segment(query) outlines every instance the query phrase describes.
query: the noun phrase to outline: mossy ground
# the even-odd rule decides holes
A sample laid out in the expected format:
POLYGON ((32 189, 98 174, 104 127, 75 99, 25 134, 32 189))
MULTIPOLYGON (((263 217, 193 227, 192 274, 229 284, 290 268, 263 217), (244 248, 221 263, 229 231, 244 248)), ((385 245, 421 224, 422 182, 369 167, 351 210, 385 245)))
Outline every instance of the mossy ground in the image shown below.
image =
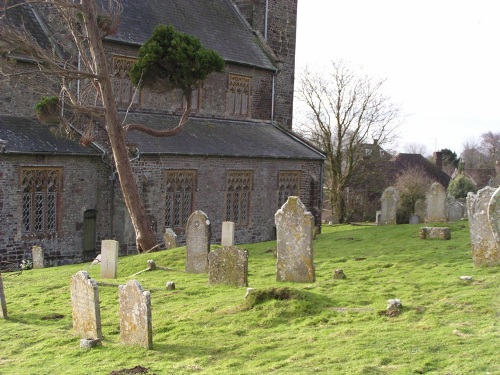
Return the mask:
POLYGON ((403 225, 382 227, 366 226, 326 226, 314 242, 316 282, 303 284, 275 282, 274 241, 241 246, 249 251, 249 286, 255 289, 253 297, 243 299, 247 289, 227 286, 209 286, 207 275, 184 274, 185 248, 120 258, 118 280, 101 280, 99 268, 83 264, 3 274, 3 279, 9 318, 0 322, 0 374, 106 374, 123 369, 149 368, 150 374, 451 374, 499 374, 500 314, 500 267, 473 268, 467 221, 449 225, 452 231, 452 240, 420 240, 418 226, 403 225), (151 293, 153 316, 153 350, 124 346, 119 343, 118 295, 116 286, 99 285, 104 340, 102 346, 89 350, 82 350, 72 330, 69 278, 79 270, 87 270, 96 281, 119 285, 136 278, 151 293), (399 298, 403 305, 402 313, 394 318, 383 315, 387 299, 399 298), (172 271, 159 270, 132 275, 145 268, 147 259, 154 259, 158 266, 170 267, 172 271), (347 279, 333 279, 334 269, 343 269, 347 279), (166 281, 175 281, 176 291, 166 291, 166 281), (463 275, 472 276, 472 281, 459 280, 463 275))

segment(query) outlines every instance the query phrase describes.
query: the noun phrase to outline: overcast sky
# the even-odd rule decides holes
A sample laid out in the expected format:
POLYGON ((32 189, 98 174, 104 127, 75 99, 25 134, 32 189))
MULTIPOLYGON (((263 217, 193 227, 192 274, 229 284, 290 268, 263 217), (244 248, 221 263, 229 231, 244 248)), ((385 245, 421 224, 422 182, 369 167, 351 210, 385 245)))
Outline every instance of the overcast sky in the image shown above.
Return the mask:
POLYGON ((306 66, 323 67, 333 60, 343 60, 362 68, 364 72, 375 78, 387 78, 384 93, 399 105, 406 119, 400 130, 401 136, 396 147, 398 151, 404 151, 406 144, 414 143, 424 145, 429 153, 446 147, 460 154, 465 141, 479 138, 482 133, 489 131, 500 132, 500 0, 490 0, 299 0, 298 11, 296 69, 297 73, 306 66))

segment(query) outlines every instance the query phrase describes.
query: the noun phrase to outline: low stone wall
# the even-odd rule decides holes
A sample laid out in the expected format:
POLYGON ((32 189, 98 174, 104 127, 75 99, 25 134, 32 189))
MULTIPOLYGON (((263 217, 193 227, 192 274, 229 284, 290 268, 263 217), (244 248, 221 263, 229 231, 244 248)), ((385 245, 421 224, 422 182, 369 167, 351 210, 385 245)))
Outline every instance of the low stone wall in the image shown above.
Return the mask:
POLYGON ((446 227, 421 227, 420 230, 420 238, 423 239, 434 239, 434 238, 446 240, 450 240, 451 238, 451 233, 450 228, 446 227))

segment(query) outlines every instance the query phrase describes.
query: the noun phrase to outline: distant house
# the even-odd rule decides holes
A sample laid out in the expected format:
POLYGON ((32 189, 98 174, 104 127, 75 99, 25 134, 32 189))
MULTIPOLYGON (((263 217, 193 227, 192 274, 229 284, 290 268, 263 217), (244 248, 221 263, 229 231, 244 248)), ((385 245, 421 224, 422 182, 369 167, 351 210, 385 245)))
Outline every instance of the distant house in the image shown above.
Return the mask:
MULTIPOLYGON (((297 0, 285 0, 278 2, 257 2, 250 0, 221 0, 207 1, 185 0, 142 1, 122 0, 123 12, 118 32, 104 41, 118 105, 126 119, 156 128, 173 127, 185 106, 177 92, 158 94, 144 90, 135 96, 127 73, 141 46, 157 24, 171 24, 179 30, 197 36, 206 47, 216 50, 226 61, 225 72, 210 75, 194 94, 194 112, 181 135, 169 138, 156 138, 133 130, 128 137, 133 168, 142 198, 160 244, 166 227, 174 228, 183 243, 186 219, 195 210, 203 210, 211 220, 213 242, 220 242, 222 221, 233 221, 236 225, 235 241, 239 243, 272 240, 274 235, 274 214, 290 195, 297 195, 314 215, 317 225, 321 222, 322 178, 324 154, 293 133, 291 127, 292 121, 297 0)), ((122 255, 136 252, 134 231, 126 209, 105 137, 98 137, 85 148, 78 143, 77 123, 70 132, 77 137, 70 139, 39 123, 34 117, 33 108, 41 95, 17 80, 1 81, 0 127, 0 265, 14 264, 29 256, 33 245, 42 245, 48 265, 92 259, 99 251, 101 239, 114 238, 120 242, 122 255)), ((22 7, 18 16, 41 43, 51 43, 47 33, 51 28, 49 8, 30 4, 22 7)), ((30 69, 36 62, 9 55, 18 60, 18 69, 30 69)))
POLYGON ((375 140, 372 144, 364 144, 360 146, 360 151, 363 155, 363 159, 358 167, 354 178, 348 190, 349 198, 348 202, 349 206, 349 221, 375 221, 376 211, 380 209, 380 200, 383 190, 389 186, 394 185, 399 175, 405 170, 409 168, 419 168, 425 172, 431 179, 441 184, 446 190, 452 178, 439 168, 439 157, 436 164, 431 162, 419 154, 415 154, 401 153, 393 156, 382 148, 375 140))

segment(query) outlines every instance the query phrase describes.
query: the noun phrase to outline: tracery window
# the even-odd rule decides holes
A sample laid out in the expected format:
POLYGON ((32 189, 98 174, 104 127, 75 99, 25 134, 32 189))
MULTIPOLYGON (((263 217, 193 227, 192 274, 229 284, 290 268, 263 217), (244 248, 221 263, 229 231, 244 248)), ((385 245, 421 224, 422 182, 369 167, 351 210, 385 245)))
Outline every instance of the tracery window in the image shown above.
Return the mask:
POLYGON ((287 200, 289 196, 299 196, 300 192, 301 171, 279 171, 278 180, 278 208, 281 208, 287 200))
POLYGON ((239 75, 229 74, 229 81, 227 97, 227 112, 230 114, 245 116, 249 116, 250 112, 251 86, 251 77, 248 77, 239 75))
POLYGON ((20 169, 20 180, 22 195, 22 234, 48 234, 57 232, 59 228, 59 215, 61 198, 62 174, 62 168, 28 167, 20 169))
POLYGON ((168 228, 184 230, 188 219, 193 210, 193 201, 196 178, 196 171, 192 170, 170 170, 165 172, 165 185, 166 189, 165 210, 165 227, 168 228))
POLYGON ((252 188, 253 173, 250 171, 227 171, 226 188, 226 209, 225 220, 234 222, 236 224, 244 226, 249 224, 250 195, 252 188))
POLYGON ((134 96, 135 88, 132 84, 129 75, 129 71, 136 60, 132 58, 113 56, 113 77, 112 75, 113 90, 116 102, 120 104, 127 105, 131 103, 138 106, 140 102, 140 91, 134 96))

